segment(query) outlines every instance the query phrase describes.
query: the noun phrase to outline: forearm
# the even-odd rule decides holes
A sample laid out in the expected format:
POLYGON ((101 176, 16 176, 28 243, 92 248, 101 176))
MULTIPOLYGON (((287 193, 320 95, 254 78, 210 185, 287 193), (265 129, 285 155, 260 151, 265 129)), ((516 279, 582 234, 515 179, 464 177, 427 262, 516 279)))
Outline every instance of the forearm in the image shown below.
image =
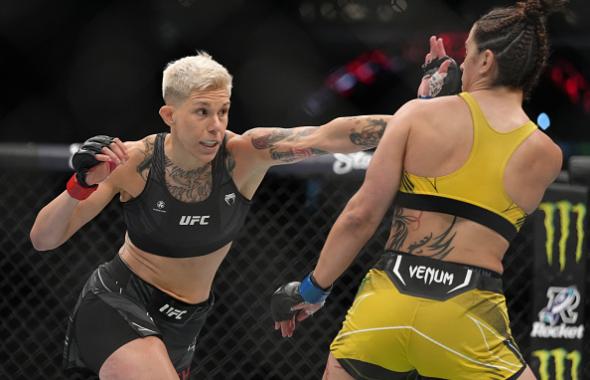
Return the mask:
POLYGON ((366 243, 373 235, 379 224, 381 219, 376 216, 364 216, 355 211, 349 204, 336 221, 330 232, 322 250, 317 264, 313 272, 313 276, 318 285, 323 288, 327 288, 331 286, 350 265, 366 243))
POLYGON ((68 238, 67 234, 69 225, 77 205, 79 201, 73 198, 65 191, 44 207, 38 214, 30 233, 30 238, 35 249, 42 251, 53 249, 61 245, 68 238))

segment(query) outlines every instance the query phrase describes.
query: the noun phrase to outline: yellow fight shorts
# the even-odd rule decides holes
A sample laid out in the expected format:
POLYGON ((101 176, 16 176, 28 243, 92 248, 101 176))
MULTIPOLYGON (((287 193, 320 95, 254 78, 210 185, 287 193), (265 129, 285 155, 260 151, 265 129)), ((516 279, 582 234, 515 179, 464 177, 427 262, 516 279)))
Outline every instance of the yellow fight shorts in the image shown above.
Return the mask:
POLYGON ((526 365, 511 335, 505 299, 502 293, 502 282, 499 274, 480 268, 447 262, 395 252, 386 252, 378 263, 365 277, 340 331, 331 344, 331 352, 348 373, 356 379, 437 379, 466 380, 515 379, 525 370, 526 365))

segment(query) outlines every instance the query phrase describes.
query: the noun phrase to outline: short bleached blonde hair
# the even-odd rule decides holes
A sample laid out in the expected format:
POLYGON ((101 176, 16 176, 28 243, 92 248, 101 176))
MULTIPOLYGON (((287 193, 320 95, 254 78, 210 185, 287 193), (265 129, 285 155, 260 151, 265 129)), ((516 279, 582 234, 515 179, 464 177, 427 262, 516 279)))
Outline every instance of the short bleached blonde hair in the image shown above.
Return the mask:
POLYGON ((232 84, 233 78, 225 67, 217 62, 206 52, 198 51, 195 56, 188 56, 169 63, 163 72, 162 93, 165 103, 168 104, 182 102, 187 99, 191 92, 196 91, 226 89, 231 96, 232 84))

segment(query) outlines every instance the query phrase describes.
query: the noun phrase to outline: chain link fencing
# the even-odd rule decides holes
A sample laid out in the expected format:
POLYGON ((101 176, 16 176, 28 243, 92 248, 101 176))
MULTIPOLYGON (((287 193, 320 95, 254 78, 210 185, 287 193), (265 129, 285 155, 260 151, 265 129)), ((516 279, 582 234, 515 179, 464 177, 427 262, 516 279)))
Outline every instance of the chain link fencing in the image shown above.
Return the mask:
MULTIPOLYGON (((192 371, 194 379, 321 379, 330 341, 336 334, 364 274, 378 258, 386 239, 388 226, 384 223, 353 264, 337 282, 324 308, 299 327, 292 338, 284 339, 274 330, 269 308, 270 295, 281 283, 299 279, 311 269, 330 228, 347 201, 361 184, 361 177, 329 177, 313 174, 304 178, 274 170, 267 176, 254 199, 245 227, 219 271, 214 284, 216 303, 201 334, 192 371)), ((65 374, 61 368, 63 344, 67 318, 87 277, 98 264, 111 259, 122 243, 125 230, 120 203, 116 199, 100 214, 61 247, 51 252, 39 253, 33 249, 28 236, 36 214, 42 207, 63 190, 69 174, 59 171, 54 172, 0 168, 0 245, 2 252, 0 259, 0 310, 1 316, 0 379, 96 379, 91 375, 75 372, 65 374)), ((532 226, 526 224, 505 258, 505 289, 514 337, 527 357, 531 322, 535 317, 532 310, 533 246, 532 226)), ((590 365, 584 363, 583 378, 590 378, 590 365)), ((590 342, 586 341, 584 356, 590 358, 590 342)))

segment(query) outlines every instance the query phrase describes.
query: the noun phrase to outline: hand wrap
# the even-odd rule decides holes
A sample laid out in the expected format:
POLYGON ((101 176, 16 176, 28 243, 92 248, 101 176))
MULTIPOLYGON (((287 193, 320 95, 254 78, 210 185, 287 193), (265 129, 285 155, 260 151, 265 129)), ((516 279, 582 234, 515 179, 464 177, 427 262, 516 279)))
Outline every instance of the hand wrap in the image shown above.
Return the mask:
POLYGON ((447 56, 438 58, 427 64, 422 65, 423 77, 430 76, 429 84, 428 95, 421 97, 424 98, 430 98, 439 96, 452 95, 458 94, 461 90, 462 85, 461 80, 461 71, 455 60, 447 56), (449 65, 447 73, 438 73, 439 67, 447 60, 451 60, 451 64, 449 65))
POLYGON ((97 189, 97 185, 89 187, 82 186, 78 181, 76 173, 74 173, 69 180, 66 185, 66 189, 69 195, 73 198, 81 201, 87 198, 97 189))
POLYGON ((302 282, 293 282, 280 286, 273 294, 271 298, 271 313, 274 321, 283 321, 292 319, 297 311, 292 311, 292 307, 301 303, 318 304, 323 305, 332 288, 326 289, 322 289, 315 281, 310 273, 309 275, 304 278, 302 282))

